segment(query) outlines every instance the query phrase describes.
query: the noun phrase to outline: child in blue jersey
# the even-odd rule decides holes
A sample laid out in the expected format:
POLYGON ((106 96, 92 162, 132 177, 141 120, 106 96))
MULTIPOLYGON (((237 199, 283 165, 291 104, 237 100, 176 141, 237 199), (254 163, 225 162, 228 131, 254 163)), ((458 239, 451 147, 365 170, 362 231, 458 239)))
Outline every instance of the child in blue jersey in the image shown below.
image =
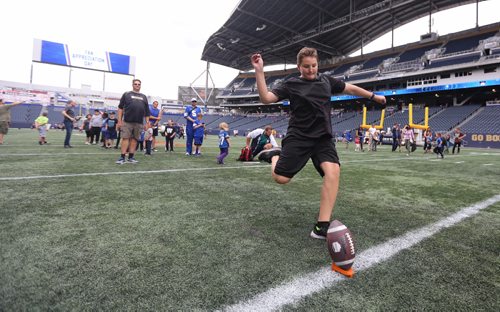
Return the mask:
POLYGON ((114 144, 114 140, 117 139, 117 133, 116 126, 118 122, 118 120, 115 116, 115 112, 110 112, 109 117, 105 122, 106 134, 106 146, 107 148, 111 148, 114 144))
POLYGON ((201 155, 201 147, 203 143, 204 134, 205 124, 202 120, 203 115, 200 113, 197 114, 197 119, 193 122, 194 138, 195 151, 194 155, 198 156, 201 155))
POLYGON ((228 154, 229 149, 230 145, 230 141, 229 128, 227 123, 223 122, 219 124, 220 131, 219 134, 219 142, 220 154, 217 158, 217 164, 223 165, 224 163, 224 159, 228 154))
POLYGON ((443 153, 444 147, 444 141, 442 137, 441 133, 437 133, 436 144, 436 146, 433 151, 437 154, 441 156, 441 159, 445 158, 444 157, 443 153))

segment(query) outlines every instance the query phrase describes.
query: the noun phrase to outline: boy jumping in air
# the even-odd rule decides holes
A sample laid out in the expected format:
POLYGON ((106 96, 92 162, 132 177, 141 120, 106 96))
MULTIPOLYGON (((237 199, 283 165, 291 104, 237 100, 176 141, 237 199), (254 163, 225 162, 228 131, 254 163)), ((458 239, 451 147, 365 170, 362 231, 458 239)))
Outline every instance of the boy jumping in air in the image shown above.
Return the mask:
POLYGON ((252 55, 251 60, 255 73, 260 100, 265 104, 275 103, 288 98, 290 102, 290 119, 286 136, 282 142, 282 150, 275 148, 264 151, 259 158, 272 164, 272 176, 277 183, 286 184, 303 168, 310 158, 318 172, 323 178, 318 219, 310 235, 312 238, 325 239, 338 192, 340 172, 340 162, 333 141, 330 113, 331 109, 331 95, 338 93, 345 93, 366 98, 381 104, 386 104, 385 96, 378 96, 371 92, 351 84, 345 83, 328 75, 318 74, 318 65, 319 59, 316 49, 305 47, 298 52, 297 59, 297 66, 301 77, 295 77, 287 80, 271 91, 268 91, 265 79, 263 57, 259 54, 252 55))

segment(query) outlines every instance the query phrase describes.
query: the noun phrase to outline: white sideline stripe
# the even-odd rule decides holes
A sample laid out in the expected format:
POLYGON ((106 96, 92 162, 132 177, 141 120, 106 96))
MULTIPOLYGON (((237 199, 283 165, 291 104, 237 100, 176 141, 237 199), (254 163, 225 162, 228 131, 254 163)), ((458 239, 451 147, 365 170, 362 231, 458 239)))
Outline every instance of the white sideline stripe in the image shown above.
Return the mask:
MULTIPOLYGON (((202 171, 217 170, 234 169, 238 169, 242 168, 244 169, 264 167, 270 166, 266 164, 267 165, 253 166, 246 167, 244 166, 222 167, 198 168, 188 168, 170 169, 158 170, 136 171, 110 172, 83 173, 77 174, 66 174, 54 175, 36 176, 14 177, 8 177, 0 178, 0 181, 25 180, 36 179, 61 178, 73 177, 94 176, 122 175, 134 174, 157 173, 179 172, 190 171, 202 171)), ((136 166, 138 165, 132 164, 123 164, 126 166, 136 166)), ((113 163, 114 166, 120 166, 116 165, 113 163)))
MULTIPOLYGON (((195 171, 220 170, 227 169, 250 168, 270 167, 269 163, 262 165, 262 163, 255 162, 256 165, 248 166, 244 161, 243 166, 222 167, 204 168, 190 168, 168 169, 160 170, 120 172, 106 172, 90 173, 70 174, 52 175, 36 176, 14 177, 0 177, 0 181, 23 180, 37 179, 58 178, 89 176, 99 176, 116 175, 133 174, 137 173, 141 174, 148 173, 165 173, 172 172, 195 171)), ((428 158, 402 157, 396 157, 394 158, 364 159, 341 161, 341 164, 375 162, 400 161, 412 160, 421 161, 428 161, 428 158)), ((481 156, 478 154, 471 154, 469 155, 459 155, 462 156, 481 156)), ((17 154, 0 154, 0 156, 19 155, 17 154)), ((66 153, 66 155, 78 155, 78 153, 66 153)), ((30 154, 30 156, 42 155, 44 154, 30 154)), ((495 155, 497 154, 486 153, 482 154, 495 155)), ((310 162, 306 166, 313 165, 310 162)), ((101 155, 106 153, 95 153, 101 155)), ((117 166, 113 162, 112 166, 117 166)), ((82 153, 85 154, 92 154, 90 153, 82 153)), ((500 153, 498 153, 499 157, 500 153)))
MULTIPOLYGON (((339 274, 332 272, 329 266, 297 278, 287 283, 268 290, 246 301, 230 306, 223 308, 223 311, 271 311, 280 309, 287 305, 298 303, 302 299, 315 293, 331 287, 340 282, 348 280, 348 279, 339 274)), ((356 260, 353 267, 355 272, 359 273, 391 258, 400 252, 414 246, 423 240, 429 238, 443 229, 450 227, 478 213, 482 210, 500 201, 500 194, 486 200, 465 208, 439 221, 424 227, 409 232, 399 237, 390 240, 384 243, 370 248, 357 255, 356 260)))

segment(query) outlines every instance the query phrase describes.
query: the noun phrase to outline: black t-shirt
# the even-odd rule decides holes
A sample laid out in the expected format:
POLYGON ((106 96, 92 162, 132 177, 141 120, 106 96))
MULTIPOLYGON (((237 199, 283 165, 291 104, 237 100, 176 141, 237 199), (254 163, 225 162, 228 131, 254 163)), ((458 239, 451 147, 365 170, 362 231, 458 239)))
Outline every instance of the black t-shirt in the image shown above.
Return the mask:
POLYGON ((330 76, 319 74, 316 80, 308 80, 298 77, 291 78, 271 91, 277 96, 279 101, 289 98, 290 104, 290 119, 288 127, 287 134, 296 134, 308 138, 332 137, 331 120, 330 114, 331 110, 331 95, 344 92, 345 87, 345 83, 330 76))
POLYGON ((118 119, 114 118, 113 119, 109 118, 106 121, 106 123, 108 127, 108 131, 116 131, 116 126, 118 122, 118 119))
POLYGON ((167 125, 165 129, 165 135, 167 138, 171 138, 175 137, 176 131, 175 127, 173 126, 169 126, 167 125))
POLYGON ((131 91, 123 93, 118 108, 123 110, 123 119, 125 122, 142 123, 145 116, 150 116, 149 106, 147 98, 144 94, 131 91))

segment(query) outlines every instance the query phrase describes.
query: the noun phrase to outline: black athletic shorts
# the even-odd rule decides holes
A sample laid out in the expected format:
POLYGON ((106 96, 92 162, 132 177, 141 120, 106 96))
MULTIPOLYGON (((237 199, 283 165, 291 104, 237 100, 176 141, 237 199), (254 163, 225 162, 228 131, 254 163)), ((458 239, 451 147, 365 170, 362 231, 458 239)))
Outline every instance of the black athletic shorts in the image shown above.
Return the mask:
POLYGON ((332 139, 328 137, 324 137, 317 139, 312 139, 300 137, 292 134, 285 137, 282 142, 282 150, 274 172, 279 175, 291 178, 301 170, 305 166, 309 159, 311 159, 316 169, 321 176, 324 176, 324 173, 320 166, 321 163, 326 162, 330 162, 340 164, 336 149, 332 139))
POLYGON ((158 135, 158 126, 154 126, 153 129, 152 137, 153 135, 153 137, 157 137, 158 135))

